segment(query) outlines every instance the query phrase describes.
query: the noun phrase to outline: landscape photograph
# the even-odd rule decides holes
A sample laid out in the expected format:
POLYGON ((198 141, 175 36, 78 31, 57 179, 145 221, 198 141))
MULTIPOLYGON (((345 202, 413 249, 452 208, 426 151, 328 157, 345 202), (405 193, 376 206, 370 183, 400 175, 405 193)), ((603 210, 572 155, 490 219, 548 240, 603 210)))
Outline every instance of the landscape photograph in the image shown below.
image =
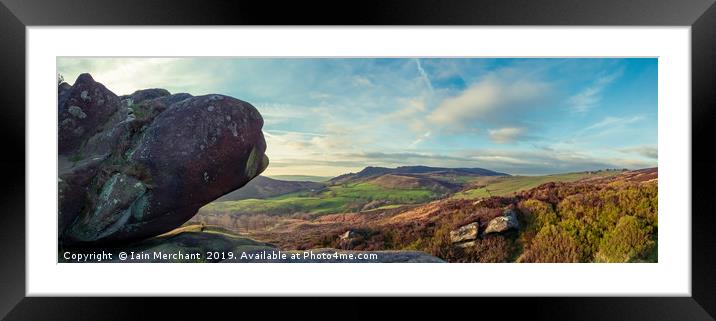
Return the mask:
POLYGON ((330 58, 189 57, 173 58, 109 57, 57 57, 57 66, 58 236, 57 262, 66 263, 658 263, 658 58, 495 58, 443 57, 330 58))

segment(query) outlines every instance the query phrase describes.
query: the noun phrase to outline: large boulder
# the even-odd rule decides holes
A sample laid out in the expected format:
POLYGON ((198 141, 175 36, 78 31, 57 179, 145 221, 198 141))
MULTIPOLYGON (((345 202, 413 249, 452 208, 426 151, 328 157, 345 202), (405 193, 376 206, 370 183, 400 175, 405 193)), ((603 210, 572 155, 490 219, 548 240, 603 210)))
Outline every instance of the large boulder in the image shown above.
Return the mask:
POLYGON ((485 229, 484 234, 497 233, 501 233, 505 232, 509 230, 517 229, 520 227, 517 215, 514 209, 504 209, 503 215, 495 218, 490 221, 485 229))
MULTIPOLYGON (((141 115, 124 114, 122 118, 99 127, 96 134, 72 141, 60 140, 60 150, 80 151, 70 156, 60 154, 61 164, 71 164, 60 168, 60 240, 66 244, 78 243, 127 242, 158 235, 173 229, 187 221, 204 205, 225 194, 240 188, 268 167, 268 159, 265 155, 266 144, 261 130, 263 123, 261 115, 251 104, 228 96, 212 95, 193 97, 187 94, 176 97, 160 92, 161 96, 141 101, 141 115)), ((100 84, 94 82, 93 87, 104 93, 104 97, 113 96, 112 103, 97 104, 86 110, 107 116, 102 106, 117 112, 120 101, 100 84)), ((78 78, 80 89, 71 88, 70 92, 94 91, 87 88, 89 75, 78 78)), ((76 104, 70 97, 64 105, 76 104)))

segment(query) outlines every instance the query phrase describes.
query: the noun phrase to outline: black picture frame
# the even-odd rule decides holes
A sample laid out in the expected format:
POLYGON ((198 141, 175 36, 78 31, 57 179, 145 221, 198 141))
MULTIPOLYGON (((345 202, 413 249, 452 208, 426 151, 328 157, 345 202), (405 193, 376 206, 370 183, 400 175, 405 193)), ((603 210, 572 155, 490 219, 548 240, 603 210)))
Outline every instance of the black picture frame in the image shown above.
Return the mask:
POLYGON ((150 314, 161 319, 209 319, 221 314, 237 316, 258 313, 271 317, 351 318, 356 319, 395 315, 449 318, 464 313, 478 317, 491 309, 512 317, 558 320, 712 320, 716 313, 716 245, 713 195, 716 176, 716 158, 710 151, 712 134, 711 125, 716 109, 716 7, 713 0, 586 0, 500 0, 480 1, 458 0, 441 2, 428 0, 271 2, 267 1, 212 1, 164 0, 159 1, 61 0, 0 0, 0 103, 2 115, 0 161, 3 176, 0 213, 0 314, 8 320, 150 320, 150 314), (49 298, 25 297, 25 121, 26 26, 120 25, 206 25, 492 25, 691 26, 692 150, 692 210, 691 297, 642 297, 490 298, 436 299, 414 298, 402 305, 382 299, 314 298, 274 298, 268 301, 251 298, 49 298))

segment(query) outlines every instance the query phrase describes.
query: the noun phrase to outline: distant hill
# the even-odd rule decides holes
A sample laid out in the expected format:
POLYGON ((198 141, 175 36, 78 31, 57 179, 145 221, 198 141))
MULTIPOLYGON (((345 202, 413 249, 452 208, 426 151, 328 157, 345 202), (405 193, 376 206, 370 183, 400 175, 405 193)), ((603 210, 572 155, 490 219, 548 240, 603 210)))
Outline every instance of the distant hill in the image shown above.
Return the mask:
POLYGON ((391 174, 386 174, 370 180, 369 182, 390 189, 427 189, 440 194, 445 194, 454 192, 461 189, 462 185, 446 182, 442 180, 436 179, 426 176, 414 176, 391 174))
POLYGON ((421 166, 404 166, 395 168, 375 167, 369 166, 357 173, 351 173, 345 174, 332 178, 328 183, 335 184, 341 184, 355 182, 365 181, 369 179, 388 174, 420 175, 433 177, 440 176, 450 177, 463 176, 510 176, 507 174, 493 171, 481 168, 448 168, 421 166))
POLYGON ((225 195, 216 200, 216 202, 229 201, 233 201, 249 199, 262 199, 302 191, 321 191, 326 185, 322 183, 303 181, 287 181, 274 179, 262 176, 258 176, 239 189, 225 195))
POLYGON ((277 180, 288 181, 296 181, 317 182, 325 182, 331 179, 331 176, 321 176, 301 175, 271 175, 267 177, 277 180))

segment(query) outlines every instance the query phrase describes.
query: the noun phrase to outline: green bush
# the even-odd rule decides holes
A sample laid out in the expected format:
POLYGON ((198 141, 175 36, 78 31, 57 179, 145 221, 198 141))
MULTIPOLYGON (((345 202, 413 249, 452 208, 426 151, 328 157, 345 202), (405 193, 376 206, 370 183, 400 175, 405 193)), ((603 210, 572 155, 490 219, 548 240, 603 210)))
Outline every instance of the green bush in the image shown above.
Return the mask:
POLYGON ((643 258, 649 254, 655 243, 652 237, 651 227, 643 223, 637 218, 633 216, 623 216, 619 221, 614 229, 606 234, 601 243, 598 252, 596 256, 596 260, 602 262, 629 262, 638 259, 643 258))
POLYGON ((525 244, 529 244, 535 236, 544 226, 557 223, 559 219, 551 204, 535 199, 528 199, 518 203, 518 210, 522 213, 523 223, 522 221, 524 227, 520 237, 522 242, 525 244))
POLYGON ((456 262, 466 262, 495 263, 508 262, 513 251, 513 243, 508 239, 502 236, 494 236, 476 240, 475 245, 464 249, 462 258, 456 262))
POLYGON ((580 262, 581 256, 581 251, 577 242, 565 230, 558 226, 552 225, 548 225, 543 227, 535 237, 527 250, 523 254, 519 261, 531 263, 563 263, 580 262))

